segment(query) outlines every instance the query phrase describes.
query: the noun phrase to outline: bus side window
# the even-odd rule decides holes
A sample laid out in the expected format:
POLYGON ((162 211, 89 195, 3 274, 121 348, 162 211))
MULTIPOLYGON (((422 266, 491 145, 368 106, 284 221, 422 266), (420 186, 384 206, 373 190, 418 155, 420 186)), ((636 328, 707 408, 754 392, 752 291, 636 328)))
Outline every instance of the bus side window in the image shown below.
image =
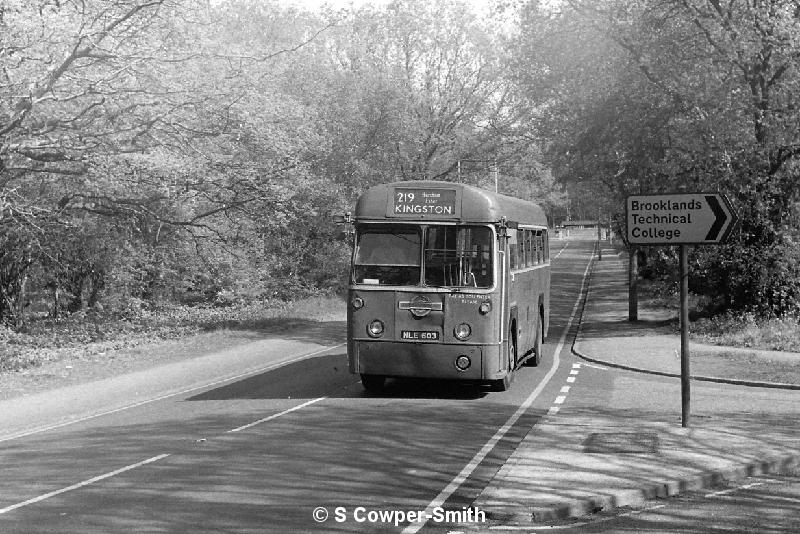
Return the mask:
POLYGON ((519 246, 517 242, 517 230, 511 229, 508 230, 509 240, 509 261, 510 269, 513 270, 518 269, 519 262, 518 261, 518 248, 519 246))
POLYGON ((525 230, 525 266, 527 267, 532 266, 533 262, 532 255, 532 238, 530 230, 525 230))
POLYGON ((542 231, 537 229, 535 237, 535 249, 536 255, 535 262, 538 264, 543 262, 543 244, 542 231))
POLYGON ((547 262, 550 260, 549 243, 549 239, 548 232, 547 230, 543 230, 543 234, 544 254, 544 261, 547 262))

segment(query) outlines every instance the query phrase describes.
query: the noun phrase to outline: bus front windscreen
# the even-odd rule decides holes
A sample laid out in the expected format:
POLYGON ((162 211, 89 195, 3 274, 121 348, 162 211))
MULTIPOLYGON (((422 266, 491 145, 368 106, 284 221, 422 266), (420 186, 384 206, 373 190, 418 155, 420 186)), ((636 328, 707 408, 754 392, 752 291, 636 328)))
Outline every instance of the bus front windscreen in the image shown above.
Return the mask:
POLYGON ((489 227, 477 226, 431 225, 427 226, 397 225, 361 226, 357 232, 357 245, 354 263, 354 281, 359 284, 402 286, 462 287, 490 288, 493 284, 493 272, 492 253, 493 233, 489 227))
POLYGON ((357 247, 354 262, 354 278, 356 283, 399 286, 406 285, 418 285, 420 278, 420 238, 421 228, 413 226, 369 226, 360 228, 357 235, 357 247))

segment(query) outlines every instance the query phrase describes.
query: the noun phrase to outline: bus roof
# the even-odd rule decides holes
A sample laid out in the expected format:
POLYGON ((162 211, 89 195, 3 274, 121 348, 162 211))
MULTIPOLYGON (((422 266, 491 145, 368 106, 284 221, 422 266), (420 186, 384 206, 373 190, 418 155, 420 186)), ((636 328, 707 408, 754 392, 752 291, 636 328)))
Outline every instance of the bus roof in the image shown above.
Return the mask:
POLYGON ((503 216, 510 222, 541 226, 547 226, 547 219, 544 211, 538 204, 504 195, 487 191, 470 185, 438 181, 406 181, 378 185, 370 188, 359 197, 355 210, 355 220, 359 222, 395 220, 432 221, 451 221, 465 223, 492 223, 500 221, 503 216))

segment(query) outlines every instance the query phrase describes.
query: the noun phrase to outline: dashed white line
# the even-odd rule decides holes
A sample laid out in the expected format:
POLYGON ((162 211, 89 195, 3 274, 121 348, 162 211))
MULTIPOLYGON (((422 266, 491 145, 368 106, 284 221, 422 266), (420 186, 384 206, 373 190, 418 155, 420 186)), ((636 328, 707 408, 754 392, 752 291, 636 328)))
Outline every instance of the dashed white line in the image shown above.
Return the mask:
POLYGON ((608 370, 608 368, 603 366, 587 363, 581 364, 587 367, 588 367, 601 370, 608 370))
POLYGON ((556 256, 553 257, 553 259, 557 259, 569 245, 569 243, 566 243, 561 249, 556 256))
POLYGON ((122 473, 160 460, 170 456, 169 454, 161 454, 139 462, 135 463, 113 471, 89 479, 61 489, 47 493, 31 499, 0 509, 0 514, 4 514, 10 511, 30 505, 67 492, 87 486, 122 473))
POLYGON ((236 428, 226 431, 229 433, 235 433, 255 426, 260 424, 277 418, 323 400, 328 397, 320 397, 306 402, 283 411, 236 428))
POLYGON ((569 374, 571 375, 575 375, 579 374, 579 370, 576 369, 572 369, 569 374))
POLYGON ((535 531, 556 530, 571 529, 577 527, 612 521, 621 517, 631 516, 666 507, 668 505, 660 504, 638 510, 634 510, 609 517, 601 518, 589 521, 583 521, 560 525, 523 526, 506 526, 500 525, 494 526, 490 526, 488 530, 497 531, 535 531))
POLYGON ((565 380, 569 383, 574 383, 576 379, 576 377, 574 376, 570 376, 565 380))
POLYGON ((572 366, 573 369, 580 369, 582 365, 581 363, 573 363, 572 366))
POLYGON ((559 396, 554 399, 554 404, 559 404, 559 405, 564 403, 566 399, 566 396, 562 395, 559 396))
POLYGON ((554 406, 550 407, 547 413, 547 415, 555 415, 560 409, 560 407, 558 406, 554 406))
POLYGON ((705 498, 711 497, 722 496, 730 494, 740 490, 753 488, 762 485, 766 484, 768 482, 758 482, 740 486, 733 488, 710 493, 704 495, 705 498))
POLYGON ((567 393, 570 391, 571 387, 569 386, 563 386, 560 391, 560 393, 567 393))

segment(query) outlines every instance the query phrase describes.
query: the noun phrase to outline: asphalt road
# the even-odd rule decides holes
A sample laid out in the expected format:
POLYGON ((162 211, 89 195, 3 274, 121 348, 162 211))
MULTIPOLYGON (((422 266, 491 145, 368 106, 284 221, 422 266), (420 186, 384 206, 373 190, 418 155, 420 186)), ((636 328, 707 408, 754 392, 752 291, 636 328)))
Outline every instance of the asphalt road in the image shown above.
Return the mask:
MULTIPOLYGON (((500 393, 478 388, 426 382, 390 382, 384 395, 366 396, 356 377, 349 374, 342 346, 263 372, 158 400, 157 390, 126 404, 122 398, 110 413, 28 434, 17 427, 17 437, 0 442, 3 473, 0 483, 0 533, 173 532, 265 532, 402 531, 404 524, 370 523, 370 510, 422 511, 439 497, 445 509, 460 510, 471 502, 557 395, 559 387, 543 385, 543 377, 567 376, 568 367, 554 365, 554 349, 574 308, 592 245, 573 242, 562 252, 554 245, 552 326, 542 367, 520 369, 511 391, 500 393), (323 522, 314 520, 315 509, 325 507, 329 517, 323 522)), ((198 377, 187 367, 187 383, 214 382, 217 376, 198 377)), ((148 389, 153 375, 142 374, 141 387, 126 385, 126 390, 148 389)), ((276 361, 292 356, 291 344, 272 357, 276 361)), ((308 352, 308 347, 298 343, 296 355, 308 352)), ((40 426, 38 421, 28 421, 32 429, 40 426)))
MULTIPOLYGON (((399 521, 395 526, 386 511, 404 512, 441 509, 464 513, 523 438, 556 403, 566 407, 627 409, 614 399, 615 388, 641 388, 641 404, 671 411, 681 401, 674 381, 635 376, 631 373, 589 368, 565 395, 563 389, 575 359, 569 352, 577 301, 592 247, 590 242, 553 243, 552 321, 542 366, 521 368, 509 392, 423 381, 393 381, 382 395, 366 395, 356 377, 348 373, 344 347, 315 351, 308 340, 285 340, 256 364, 251 351, 229 352, 222 363, 200 367, 185 363, 183 382, 178 372, 172 383, 153 387, 165 374, 156 369, 126 381, 113 402, 106 394, 99 400, 110 409, 81 407, 89 416, 26 422, 35 432, 27 433, 17 415, 13 435, 0 428, 0 533, 118 533, 417 532, 421 525, 399 521), (230 378, 239 358, 240 369, 262 369, 230 378)), ((696 389, 700 404, 698 417, 714 412, 725 402, 742 402, 737 391, 716 386, 696 389)), ((762 404, 780 415, 795 409, 769 398, 762 404)), ((422 530, 449 532, 447 525, 428 523, 422 530)), ((68 402, 54 394, 51 402, 68 402)))

